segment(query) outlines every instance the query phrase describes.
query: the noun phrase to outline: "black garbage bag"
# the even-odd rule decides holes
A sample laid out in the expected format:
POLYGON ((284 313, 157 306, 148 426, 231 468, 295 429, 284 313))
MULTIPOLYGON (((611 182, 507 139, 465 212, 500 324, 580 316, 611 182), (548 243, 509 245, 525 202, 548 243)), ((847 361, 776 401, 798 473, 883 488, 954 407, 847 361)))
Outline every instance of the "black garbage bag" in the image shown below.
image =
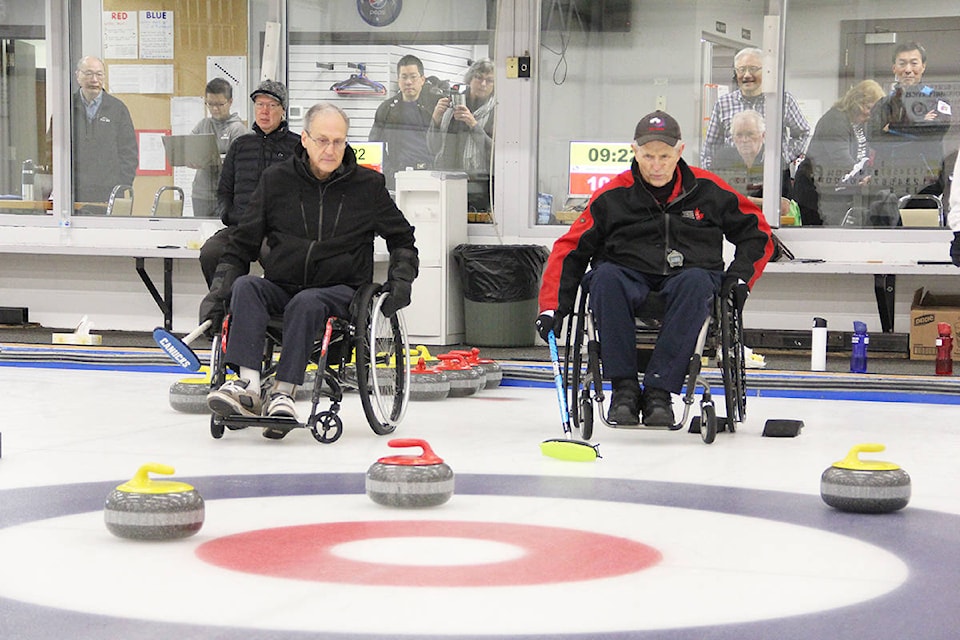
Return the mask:
POLYGON ((481 303, 512 302, 528 300, 538 296, 543 267, 549 255, 549 251, 541 245, 486 245, 460 244, 451 251, 458 266, 464 297, 468 300, 481 303))

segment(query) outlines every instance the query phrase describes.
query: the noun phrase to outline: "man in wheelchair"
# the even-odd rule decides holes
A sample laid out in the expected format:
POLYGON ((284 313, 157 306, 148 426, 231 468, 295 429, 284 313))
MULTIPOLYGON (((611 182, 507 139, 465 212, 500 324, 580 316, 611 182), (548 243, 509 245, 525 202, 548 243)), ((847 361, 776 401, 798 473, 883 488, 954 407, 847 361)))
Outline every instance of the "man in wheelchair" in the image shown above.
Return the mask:
POLYGON ((681 158, 684 149, 679 125, 668 113, 656 111, 643 117, 635 128, 633 166, 596 191, 585 210, 562 237, 556 241, 544 271, 536 324, 541 337, 560 332, 563 318, 571 314, 580 285, 589 293, 590 308, 598 325, 603 375, 611 381, 613 392, 608 420, 621 426, 641 423, 655 428, 674 425, 671 394, 680 394, 700 329, 711 311, 716 293, 737 295, 740 305, 774 251, 770 228, 759 209, 712 173, 688 165, 681 158), (635 316, 652 290, 662 293, 666 311, 651 359, 644 373, 642 394, 638 378, 635 316), (735 256, 724 272, 723 238, 735 245, 735 256))
MULTIPOLYGON (((213 331, 219 333, 228 304, 232 315, 224 360, 238 371, 238 379, 228 381, 208 395, 208 405, 216 414, 297 418, 293 398, 296 386, 302 384, 310 353, 329 316, 346 316, 356 289, 373 280, 374 235, 385 238, 390 256, 383 313, 390 316, 410 303, 411 287, 420 266, 412 227, 390 197, 382 174, 358 165, 353 149, 346 143, 350 120, 343 110, 329 103, 317 103, 306 112, 301 139, 292 158, 267 168, 224 252, 209 291, 200 306, 200 321, 213 320, 213 331), (269 317, 283 314, 283 345, 274 383, 264 403, 261 397, 260 370, 269 317), (264 277, 246 275, 250 262, 258 259, 264 238, 271 250, 263 261, 264 277)), ((287 432, 267 427, 264 436, 278 438, 287 432)))

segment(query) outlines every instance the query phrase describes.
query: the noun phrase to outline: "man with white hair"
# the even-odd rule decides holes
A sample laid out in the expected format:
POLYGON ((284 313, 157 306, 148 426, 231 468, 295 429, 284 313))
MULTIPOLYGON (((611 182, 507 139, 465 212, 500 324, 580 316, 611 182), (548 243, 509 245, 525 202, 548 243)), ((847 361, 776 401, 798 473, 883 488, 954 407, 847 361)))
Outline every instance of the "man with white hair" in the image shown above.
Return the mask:
MULTIPOLYGON (((706 169, 711 169, 718 150, 724 145, 733 146, 731 120, 736 113, 749 109, 765 116, 765 100, 762 83, 763 74, 762 51, 757 48, 746 48, 739 51, 734 57, 734 79, 739 88, 720 97, 714 105, 701 151, 700 166, 706 169)), ((790 93, 784 92, 782 150, 784 163, 788 165, 803 154, 811 132, 811 127, 803 115, 795 98, 790 93)))

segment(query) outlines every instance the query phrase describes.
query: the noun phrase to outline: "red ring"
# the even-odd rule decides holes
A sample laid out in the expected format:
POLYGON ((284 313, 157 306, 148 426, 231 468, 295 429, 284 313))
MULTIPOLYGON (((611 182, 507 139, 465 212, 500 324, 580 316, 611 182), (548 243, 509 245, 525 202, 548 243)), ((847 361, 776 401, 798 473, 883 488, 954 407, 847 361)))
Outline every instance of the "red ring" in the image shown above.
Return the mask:
POLYGON ((260 575, 292 579, 376 586, 459 586, 464 587, 532 585, 602 579, 638 572, 658 563, 663 558, 659 551, 642 543, 616 536, 564 528, 496 522, 422 521, 369 521, 324 523, 258 530, 218 538, 200 545, 195 552, 201 560, 227 569, 260 575), (519 558, 473 565, 435 566, 371 563, 339 557, 330 551, 337 545, 367 539, 423 536, 478 539, 503 543, 523 548, 524 554, 519 558))

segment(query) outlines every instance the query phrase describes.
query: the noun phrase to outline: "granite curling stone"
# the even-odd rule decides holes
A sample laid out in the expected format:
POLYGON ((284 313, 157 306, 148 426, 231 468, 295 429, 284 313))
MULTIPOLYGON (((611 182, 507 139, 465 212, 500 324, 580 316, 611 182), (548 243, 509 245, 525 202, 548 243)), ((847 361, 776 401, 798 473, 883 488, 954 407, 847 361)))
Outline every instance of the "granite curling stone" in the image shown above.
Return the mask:
POLYGON ((365 482, 366 494, 376 503, 385 506, 403 508, 414 508, 438 506, 445 503, 452 497, 454 490, 454 474, 451 468, 439 457, 433 451, 426 441, 419 439, 393 439, 388 442, 388 446, 396 448, 421 447, 420 455, 396 455, 381 458, 368 469, 365 482))
POLYGON ((107 529, 118 537, 137 540, 168 540, 188 537, 198 532, 203 524, 205 511, 203 498, 190 484, 173 481, 153 481, 148 473, 171 475, 175 472, 172 467, 155 463, 149 463, 142 466, 131 480, 119 486, 108 495, 104 510, 104 518, 107 529))
POLYGON ((174 410, 185 413, 209 413, 210 411, 205 398, 210 391, 210 383, 209 368, 205 377, 196 377, 184 378, 173 383, 169 389, 169 404, 174 410))
POLYGON ((437 355, 441 363, 436 367, 446 373, 450 382, 450 389, 448 397, 463 397, 473 395, 480 391, 485 386, 485 377, 481 377, 480 373, 472 367, 459 355, 449 353, 437 355))
POLYGON ((424 357, 419 357, 416 366, 410 369, 410 391, 409 400, 414 401, 421 401, 442 400, 448 396, 451 388, 449 378, 445 372, 435 367, 427 367, 424 357))
POLYGON ((874 443, 855 445, 843 460, 836 462, 824 471, 821 477, 820 493, 823 500, 827 505, 843 511, 861 513, 887 513, 901 509, 908 504, 911 493, 911 477, 897 465, 889 462, 859 459, 860 452, 879 452, 885 449, 885 445, 874 443))
POLYGON ((491 389, 500 386, 503 375, 501 366, 494 359, 484 358, 480 358, 480 349, 474 347, 469 350, 457 350, 450 352, 463 356, 468 363, 472 366, 483 366, 485 373, 485 382, 484 389, 491 389))

